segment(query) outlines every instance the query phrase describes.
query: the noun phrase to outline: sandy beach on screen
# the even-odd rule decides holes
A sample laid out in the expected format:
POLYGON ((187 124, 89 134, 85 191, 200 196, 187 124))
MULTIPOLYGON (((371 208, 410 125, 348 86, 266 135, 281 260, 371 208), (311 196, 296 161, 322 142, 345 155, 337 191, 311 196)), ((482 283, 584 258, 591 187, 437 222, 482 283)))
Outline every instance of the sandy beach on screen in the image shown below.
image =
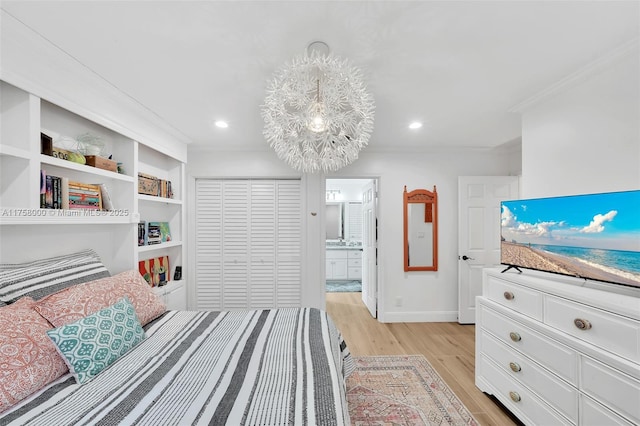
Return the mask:
POLYGON ((640 287, 640 281, 617 275, 600 269, 571 258, 531 248, 527 246, 509 242, 502 241, 501 246, 502 256, 501 261, 506 264, 521 265, 525 267, 544 270, 573 276, 586 277, 596 280, 622 283, 628 285, 640 287))

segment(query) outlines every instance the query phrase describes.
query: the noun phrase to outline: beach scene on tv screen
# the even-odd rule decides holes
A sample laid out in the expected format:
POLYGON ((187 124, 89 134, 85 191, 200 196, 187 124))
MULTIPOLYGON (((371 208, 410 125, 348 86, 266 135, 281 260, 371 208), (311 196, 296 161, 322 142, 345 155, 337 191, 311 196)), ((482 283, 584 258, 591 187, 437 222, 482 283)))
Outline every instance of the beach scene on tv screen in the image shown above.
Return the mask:
POLYGON ((640 191, 620 192, 522 200, 505 201, 501 203, 501 263, 505 264, 631 286, 640 287, 640 191))

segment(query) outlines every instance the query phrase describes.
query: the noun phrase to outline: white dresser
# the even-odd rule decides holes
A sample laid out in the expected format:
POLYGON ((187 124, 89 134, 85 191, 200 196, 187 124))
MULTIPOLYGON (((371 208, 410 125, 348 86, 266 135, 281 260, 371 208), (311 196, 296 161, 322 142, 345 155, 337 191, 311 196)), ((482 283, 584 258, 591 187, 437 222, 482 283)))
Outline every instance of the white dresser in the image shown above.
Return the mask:
POLYGON ((566 424, 604 426, 640 424, 640 290, 612 285, 587 284, 596 288, 588 288, 582 280, 531 271, 501 273, 501 269, 486 269, 483 274, 483 290, 476 302, 476 386, 486 393, 493 395, 523 422, 528 425, 562 425, 566 424))

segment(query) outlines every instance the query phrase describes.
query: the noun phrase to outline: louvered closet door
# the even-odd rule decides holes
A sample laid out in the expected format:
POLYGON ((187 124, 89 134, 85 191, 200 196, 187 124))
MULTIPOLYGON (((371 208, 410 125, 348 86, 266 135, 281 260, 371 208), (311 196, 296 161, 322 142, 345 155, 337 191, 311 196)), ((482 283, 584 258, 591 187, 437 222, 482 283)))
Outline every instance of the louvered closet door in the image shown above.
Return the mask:
POLYGON ((251 308, 267 308, 276 306, 275 257, 276 233, 276 196, 275 181, 258 181, 250 183, 250 191, 251 215, 250 219, 251 237, 250 251, 251 255, 251 261, 249 273, 250 303, 251 308))
POLYGON ((301 306, 301 222, 300 181, 260 180, 225 180, 197 179, 196 184, 196 229, 204 231, 196 234, 196 255, 197 299, 198 309, 207 310, 301 306))
POLYGON ((302 227, 300 181, 276 181, 277 199, 276 231, 277 229, 276 242, 277 296, 279 307, 301 307, 301 252, 302 248, 301 241, 301 235, 302 227))
POLYGON ((223 251, 222 240, 223 219, 222 202, 222 182, 211 180, 196 180, 196 185, 195 244, 196 248, 195 259, 196 268, 195 272, 198 309, 207 310, 218 310, 222 308, 222 255, 223 251))
POLYGON ((223 230, 222 237, 223 268, 222 273, 222 308, 227 309, 239 309, 249 307, 248 297, 249 293, 247 285, 249 281, 248 272, 249 263, 250 227, 249 181, 224 181, 222 207, 223 214, 222 221, 223 230))

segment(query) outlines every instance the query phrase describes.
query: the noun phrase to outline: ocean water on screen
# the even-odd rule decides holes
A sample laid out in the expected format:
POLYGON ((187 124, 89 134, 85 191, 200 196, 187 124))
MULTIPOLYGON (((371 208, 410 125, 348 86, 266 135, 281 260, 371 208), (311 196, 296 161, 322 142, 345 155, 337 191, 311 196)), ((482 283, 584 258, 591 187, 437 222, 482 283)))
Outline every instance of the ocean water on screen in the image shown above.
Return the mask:
POLYGON ((640 281, 640 252, 634 251, 610 250, 604 249, 562 246, 531 244, 531 247, 546 251, 552 253, 576 259, 596 268, 628 278, 640 281))

